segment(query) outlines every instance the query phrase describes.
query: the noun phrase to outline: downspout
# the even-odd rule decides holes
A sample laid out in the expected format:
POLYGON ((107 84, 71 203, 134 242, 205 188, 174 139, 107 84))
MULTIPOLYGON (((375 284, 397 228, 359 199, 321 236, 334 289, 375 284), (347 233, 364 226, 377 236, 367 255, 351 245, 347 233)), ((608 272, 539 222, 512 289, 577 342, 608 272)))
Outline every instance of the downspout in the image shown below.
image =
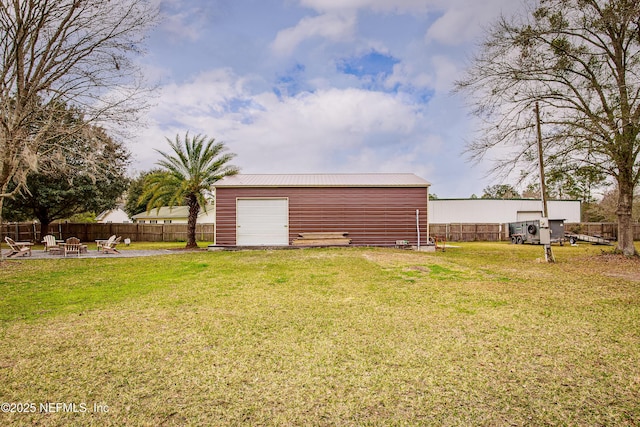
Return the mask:
POLYGON ((426 238, 427 245, 429 245, 430 239, 430 230, 429 211, 429 187, 427 187, 427 201, 426 205, 427 219, 426 227, 427 235, 427 240, 426 238))
POLYGON ((213 208, 214 212, 214 221, 213 219, 214 225, 214 234, 213 245, 215 246, 217 243, 217 191, 217 187, 213 186, 213 198, 214 204, 213 208))
POLYGON ((420 231, 419 212, 420 212, 419 209, 416 209, 416 217, 417 235, 417 250, 420 251, 420 231))

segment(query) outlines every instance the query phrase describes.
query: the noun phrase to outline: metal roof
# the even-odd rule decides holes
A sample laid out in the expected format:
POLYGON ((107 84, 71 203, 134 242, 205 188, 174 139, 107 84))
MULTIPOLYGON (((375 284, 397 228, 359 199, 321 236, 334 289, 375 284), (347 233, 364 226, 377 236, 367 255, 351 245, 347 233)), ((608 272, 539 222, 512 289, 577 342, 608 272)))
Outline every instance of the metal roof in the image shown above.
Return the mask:
POLYGON ((164 206, 159 208, 154 208, 146 213, 146 211, 132 216, 133 219, 145 219, 152 218, 150 219, 167 218, 188 218, 188 206, 176 206, 172 207, 164 206))
POLYGON ((237 187, 425 187, 429 187, 430 183, 414 174, 408 173, 394 173, 384 174, 379 174, 242 174, 226 177, 215 183, 213 187, 226 187, 230 188, 237 187))

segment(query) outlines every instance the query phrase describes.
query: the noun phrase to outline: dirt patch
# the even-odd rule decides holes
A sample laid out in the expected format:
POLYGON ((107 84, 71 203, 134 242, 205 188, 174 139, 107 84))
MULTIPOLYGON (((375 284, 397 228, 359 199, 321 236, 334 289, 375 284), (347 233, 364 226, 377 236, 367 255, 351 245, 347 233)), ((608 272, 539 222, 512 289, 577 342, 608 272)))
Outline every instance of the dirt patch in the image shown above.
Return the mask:
POLYGON ((619 278, 635 282, 640 282, 640 257, 627 257, 623 255, 615 254, 603 254, 585 258, 585 267, 594 270, 600 270, 604 276, 615 278, 619 278))
POLYGON ((379 252, 368 252, 363 254, 363 257, 368 260, 384 267, 393 267, 418 261, 424 261, 424 256, 423 254, 411 251, 396 251, 392 252, 386 251, 381 251, 379 252))
POLYGON ((5 270, 15 269, 16 268, 22 264, 21 262, 17 262, 12 259, 10 263, 5 260, 7 259, 0 261, 0 269, 5 270))
POLYGON ((620 273, 607 272, 603 273, 603 275, 608 277, 619 278, 630 281, 636 282, 640 282, 640 273, 620 273))
POLYGON ((406 267, 406 271, 418 271, 426 273, 430 273, 432 271, 428 268, 423 266, 411 266, 407 268, 406 267))

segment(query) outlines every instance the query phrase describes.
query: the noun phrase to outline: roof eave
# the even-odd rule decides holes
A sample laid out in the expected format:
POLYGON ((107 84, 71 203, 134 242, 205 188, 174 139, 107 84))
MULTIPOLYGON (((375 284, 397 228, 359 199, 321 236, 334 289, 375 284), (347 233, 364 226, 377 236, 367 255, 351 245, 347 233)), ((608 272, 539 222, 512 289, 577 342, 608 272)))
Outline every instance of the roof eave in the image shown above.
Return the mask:
POLYGON ((279 185, 264 185, 258 184, 254 185, 248 184, 241 185, 237 184, 231 185, 214 185, 213 188, 409 188, 407 187, 416 188, 428 188, 432 185, 429 183, 424 184, 395 184, 391 185, 375 184, 337 184, 333 185, 325 184, 313 184, 307 185, 301 184, 279 185))

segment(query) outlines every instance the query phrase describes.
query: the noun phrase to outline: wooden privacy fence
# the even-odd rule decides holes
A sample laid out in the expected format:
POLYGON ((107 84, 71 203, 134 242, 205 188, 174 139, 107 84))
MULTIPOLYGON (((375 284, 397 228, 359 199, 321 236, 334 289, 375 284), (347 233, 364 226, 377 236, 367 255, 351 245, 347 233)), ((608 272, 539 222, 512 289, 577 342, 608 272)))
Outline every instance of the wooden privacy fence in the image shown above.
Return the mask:
MULTIPOLYGON (((76 237, 85 242, 108 238, 114 234, 123 238, 129 238, 134 241, 166 242, 187 240, 187 224, 124 224, 112 223, 104 224, 56 223, 49 226, 49 233, 55 235, 59 239, 65 239, 69 237, 76 237)), ((449 241, 465 242, 470 241, 509 241, 508 225, 496 223, 470 224, 463 223, 452 223, 448 224, 429 224, 429 236, 443 238, 449 241)), ((27 241, 40 242, 42 238, 39 223, 4 223, 1 228, 2 237, 7 236, 17 241, 27 241)), ((601 237, 613 240, 617 240, 617 223, 565 223, 565 231, 575 233, 601 237)), ((197 224, 196 231, 196 240, 214 242, 215 224, 197 224)), ((640 241, 640 223, 635 223, 634 228, 634 240, 640 241)))
MULTIPOLYGON (((470 241, 510 241, 508 233, 508 224, 489 223, 482 224, 452 223, 450 224, 430 224, 429 236, 445 238, 449 241, 457 241, 461 242, 470 241)), ((578 234, 583 234, 602 237, 611 240, 617 240, 617 223, 564 223, 565 232, 570 232, 578 234)), ((640 240, 640 223, 634 223, 633 228, 634 240, 640 240)))
MULTIPOLYGON (((592 236, 599 236, 611 240, 617 240, 617 223, 565 223, 565 232, 571 232, 577 234, 584 234, 592 236)), ((634 240, 640 240, 640 224, 636 223, 633 226, 633 232, 634 240)))
MULTIPOLYGON (((60 239, 66 239, 70 237, 78 237, 81 241, 90 242, 99 239, 105 239, 112 235, 120 236, 124 239, 128 237, 132 241, 166 242, 187 240, 187 224, 133 224, 109 223, 105 224, 67 223, 57 223, 49 225, 49 233, 60 239)), ((1 228, 2 236, 8 236, 17 241, 27 241, 40 242, 42 238, 39 223, 4 223, 1 228)), ((196 224, 196 239, 200 241, 214 241, 215 224, 196 224)))
MULTIPOLYGON (((454 223, 450 224, 429 224, 429 234, 433 237, 443 238, 449 241, 465 242, 470 241, 499 241, 504 240, 504 230, 505 226, 501 224, 483 224, 454 223)), ((507 231, 508 234, 508 226, 507 231)))

